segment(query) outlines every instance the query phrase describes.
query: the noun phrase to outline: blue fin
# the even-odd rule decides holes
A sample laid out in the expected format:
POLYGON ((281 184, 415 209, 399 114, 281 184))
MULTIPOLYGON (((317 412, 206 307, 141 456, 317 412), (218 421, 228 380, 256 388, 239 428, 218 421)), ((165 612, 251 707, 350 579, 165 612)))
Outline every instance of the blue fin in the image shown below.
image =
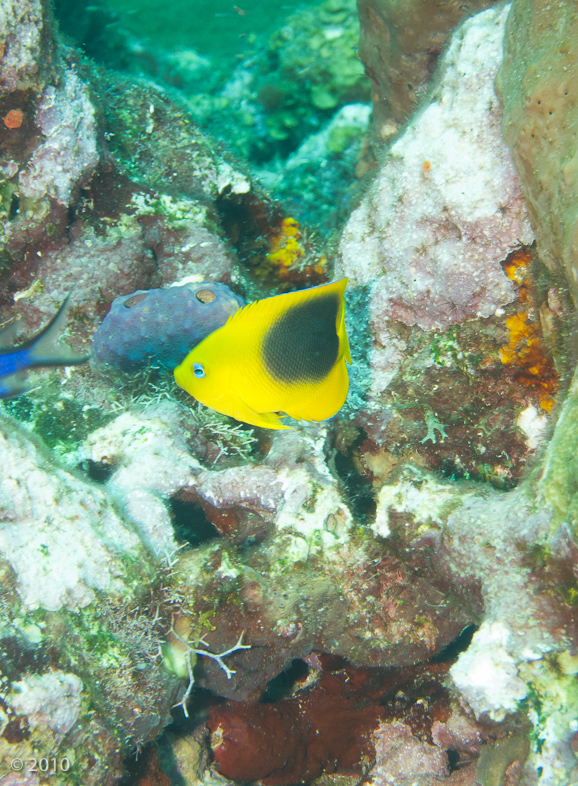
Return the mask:
POLYGON ((59 310, 46 327, 30 339, 19 346, 18 349, 28 350, 30 358, 30 367, 41 367, 74 365, 87 362, 90 355, 80 355, 64 345, 58 345, 56 341, 66 321, 66 312, 69 304, 70 292, 63 302, 59 310))

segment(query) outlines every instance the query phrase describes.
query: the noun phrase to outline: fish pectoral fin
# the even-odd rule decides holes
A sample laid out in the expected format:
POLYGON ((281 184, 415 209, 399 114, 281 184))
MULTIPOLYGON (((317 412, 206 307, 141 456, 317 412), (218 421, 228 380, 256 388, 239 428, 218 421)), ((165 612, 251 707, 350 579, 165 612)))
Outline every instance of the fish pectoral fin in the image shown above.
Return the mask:
POLYGON ((234 411, 230 414, 236 419, 258 427, 273 429, 288 429, 292 427, 284 425, 279 415, 273 412, 258 412, 252 408, 240 397, 238 397, 234 411))

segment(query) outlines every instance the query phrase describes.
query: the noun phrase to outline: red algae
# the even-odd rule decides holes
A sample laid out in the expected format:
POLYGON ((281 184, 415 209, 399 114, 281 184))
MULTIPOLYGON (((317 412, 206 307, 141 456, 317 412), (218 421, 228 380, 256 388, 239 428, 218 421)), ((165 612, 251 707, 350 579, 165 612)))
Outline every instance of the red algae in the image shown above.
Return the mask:
POLYGON ((325 773, 363 773, 372 762, 375 754, 372 733, 380 721, 400 720, 407 724, 413 734, 430 744, 432 723, 445 721, 449 716, 449 694, 441 684, 449 665, 444 663, 411 667, 403 669, 365 669, 349 666, 337 672, 322 674, 313 686, 290 698, 271 703, 232 702, 211 709, 208 723, 215 765, 221 774, 234 780, 258 781, 266 786, 284 786, 298 782, 306 783, 325 773))

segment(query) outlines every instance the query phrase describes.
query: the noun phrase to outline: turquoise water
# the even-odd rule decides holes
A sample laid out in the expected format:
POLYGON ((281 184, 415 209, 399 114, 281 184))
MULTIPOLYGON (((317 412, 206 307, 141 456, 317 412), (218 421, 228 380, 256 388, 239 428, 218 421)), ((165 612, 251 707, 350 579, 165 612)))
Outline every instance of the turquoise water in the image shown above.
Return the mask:
POLYGON ((210 55, 217 53, 228 59, 244 57, 251 49, 255 36, 267 36, 278 28, 280 20, 296 10, 307 5, 317 5, 317 3, 304 3, 299 0, 286 0, 280 3, 264 3, 260 0, 240 0, 238 5, 228 0, 182 0, 160 6, 157 0, 142 0, 136 4, 134 0, 105 0, 105 5, 117 14, 122 25, 136 36, 145 38, 156 45, 167 48, 196 48, 201 54, 210 55))

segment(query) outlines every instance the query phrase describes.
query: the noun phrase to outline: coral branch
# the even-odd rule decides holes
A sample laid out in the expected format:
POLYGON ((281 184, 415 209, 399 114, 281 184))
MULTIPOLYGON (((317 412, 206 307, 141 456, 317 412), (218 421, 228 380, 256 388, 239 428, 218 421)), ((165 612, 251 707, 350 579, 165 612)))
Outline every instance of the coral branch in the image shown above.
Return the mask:
MULTIPOLYGON (((192 656, 201 655, 215 660, 225 673, 228 679, 231 679, 232 675, 237 673, 225 664, 221 659, 240 650, 246 649, 250 649, 252 645, 244 645, 242 641, 245 631, 242 632, 236 644, 228 650, 218 654, 205 650, 193 648, 172 627, 171 632, 185 648, 185 660, 187 668, 189 682, 187 688, 180 701, 176 703, 173 707, 181 706, 185 717, 189 718, 186 704, 194 686, 194 677, 192 656)), ((209 646, 201 638, 199 643, 209 646)))

